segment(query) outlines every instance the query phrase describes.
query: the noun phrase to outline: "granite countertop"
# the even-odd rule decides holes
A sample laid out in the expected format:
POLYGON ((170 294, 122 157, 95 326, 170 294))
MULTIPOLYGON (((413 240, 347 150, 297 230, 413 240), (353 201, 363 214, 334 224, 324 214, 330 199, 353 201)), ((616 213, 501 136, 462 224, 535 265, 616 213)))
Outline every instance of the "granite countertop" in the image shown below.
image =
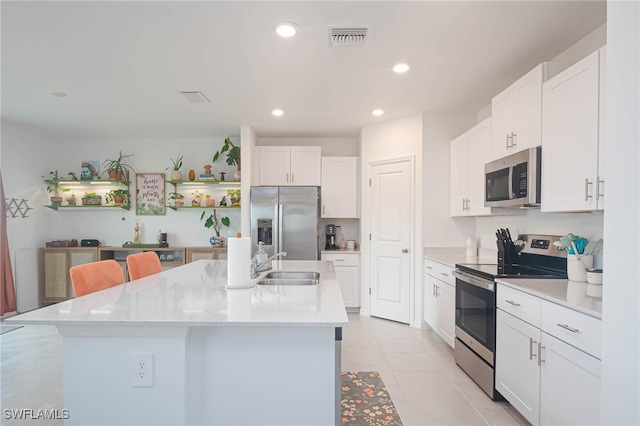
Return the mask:
MULTIPOLYGON (((227 260, 200 260, 131 282, 19 315, 6 320, 7 324, 25 325, 38 324, 67 325, 113 325, 124 326, 139 325, 166 326, 302 326, 339 327, 348 325, 348 319, 332 261, 272 261, 273 270, 316 271, 320 273, 320 283, 316 285, 286 286, 257 285, 249 289, 225 289, 227 278, 227 260)), ((255 281, 259 280, 268 271, 261 274, 255 281)))
POLYGON ((580 282, 571 281, 564 279, 537 279, 497 278, 496 283, 500 285, 504 285, 561 305, 599 319, 602 319, 602 297, 596 297, 590 295, 594 294, 601 294, 601 285, 597 285, 580 282))
POLYGON ((491 250, 479 249, 479 256, 475 257, 466 257, 466 248, 450 247, 437 247, 433 248, 425 247, 423 250, 423 257, 454 268, 456 263, 470 263, 493 264, 497 264, 497 254, 491 250))

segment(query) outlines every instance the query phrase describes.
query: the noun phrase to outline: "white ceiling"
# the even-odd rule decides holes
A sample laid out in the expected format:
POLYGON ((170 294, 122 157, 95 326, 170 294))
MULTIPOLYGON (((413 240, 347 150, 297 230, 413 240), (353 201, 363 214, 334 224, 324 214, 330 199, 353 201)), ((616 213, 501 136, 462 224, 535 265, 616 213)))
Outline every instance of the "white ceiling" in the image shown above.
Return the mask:
POLYGON ((251 125, 259 136, 355 136, 362 126, 422 112, 476 112, 490 103, 492 97, 538 63, 551 59, 606 21, 606 2, 510 1, 369 2, 269 2, 181 2, 54 2, 1 1, 2 119, 77 136, 132 137, 203 137, 238 133, 240 125, 251 125), (328 27, 368 25, 372 27, 367 47, 329 48, 328 27), (281 39, 273 31, 278 21, 294 21, 300 28, 294 39, 281 39), (178 94, 178 90, 199 90, 212 100, 212 104, 189 104, 178 94), (404 76, 392 73, 391 67, 402 60, 412 66, 404 76), (378 119, 369 113, 374 108, 383 108, 386 114, 378 119), (285 110, 284 116, 275 119, 270 113, 275 107, 285 110), (52 97, 54 91, 67 92, 67 98, 52 97))

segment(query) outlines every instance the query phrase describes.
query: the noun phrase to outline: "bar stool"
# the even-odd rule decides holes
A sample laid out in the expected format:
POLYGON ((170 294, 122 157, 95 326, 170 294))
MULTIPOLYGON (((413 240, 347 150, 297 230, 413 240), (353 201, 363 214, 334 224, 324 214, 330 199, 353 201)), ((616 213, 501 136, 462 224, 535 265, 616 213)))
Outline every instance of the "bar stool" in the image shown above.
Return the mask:
POLYGON ((118 263, 114 259, 109 259, 75 266, 71 267, 69 271, 74 291, 76 297, 78 297, 118 285, 123 284, 125 280, 122 269, 118 263))
POLYGON ((161 264, 158 255, 152 251, 146 252, 128 255, 126 261, 130 280, 134 280, 161 272, 162 270, 161 264))

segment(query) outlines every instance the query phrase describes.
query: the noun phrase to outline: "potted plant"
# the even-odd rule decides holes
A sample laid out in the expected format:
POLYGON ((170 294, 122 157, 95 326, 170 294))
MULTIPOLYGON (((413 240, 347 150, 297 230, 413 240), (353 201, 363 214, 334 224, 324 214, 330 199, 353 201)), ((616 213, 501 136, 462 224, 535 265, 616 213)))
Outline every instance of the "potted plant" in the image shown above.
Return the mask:
POLYGON ((129 191, 125 189, 113 189, 105 194, 105 201, 108 203, 112 203, 116 206, 129 206, 130 195, 129 191))
POLYGON ((234 171, 233 179, 236 181, 240 181, 241 171, 241 151, 239 146, 235 146, 228 136, 224 141, 223 147, 218 151, 214 155, 212 160, 213 162, 217 161, 220 155, 226 152, 227 156, 226 163, 231 166, 236 166, 238 170, 234 171))
POLYGON ((220 235, 221 228, 220 223, 224 226, 228 228, 230 225, 230 219, 227 217, 222 217, 220 221, 218 221, 216 208, 214 209, 212 214, 206 217, 206 211, 201 214, 201 220, 205 220, 204 226, 208 229, 212 227, 216 235, 211 237, 210 240, 211 245, 214 246, 220 247, 224 246, 225 238, 220 235))
POLYGON ((207 194, 206 196, 205 194, 206 205, 207 207, 211 207, 215 206, 215 199, 213 199, 212 200, 211 195, 207 194))
POLYGON ((182 181, 182 175, 180 171, 180 169, 183 163, 183 155, 179 153, 176 159, 175 160, 171 159, 169 160, 173 163, 172 167, 167 168, 166 170, 172 170, 171 173, 171 180, 174 181, 182 181))
POLYGON ((64 188, 60 185, 60 181, 58 177, 57 171, 51 171, 48 177, 43 177, 47 183, 47 190, 50 195, 50 200, 52 205, 56 206, 60 206, 63 200, 62 193, 70 191, 70 188, 64 188))
POLYGON ((103 167, 105 167, 104 173, 107 173, 109 180, 129 180, 129 172, 131 171, 135 172, 135 170, 128 164, 122 161, 133 156, 135 154, 124 154, 119 150, 119 155, 117 159, 108 159, 103 163, 103 167))
POLYGON ((231 202, 231 206, 240 206, 241 193, 241 189, 230 189, 228 190, 227 191, 227 195, 229 198, 231 202))
POLYGON ((222 207, 226 207, 227 205, 227 200, 226 196, 223 196, 220 201, 219 204, 222 207))
POLYGON ((68 179, 71 180, 78 180, 76 173, 72 171, 71 170, 68 174, 68 179))
POLYGON ((173 200, 173 204, 176 206, 183 206, 184 204, 184 197, 181 193, 173 192, 169 194, 169 200, 173 200))
POLYGON ((102 203, 102 196, 94 192, 85 192, 82 198, 82 205, 101 205, 102 203))
POLYGON ((76 206, 76 198, 74 193, 72 191, 71 194, 66 197, 66 200, 69 206, 76 206))
POLYGON ((197 190, 196 191, 192 193, 192 206, 201 206, 201 202, 205 195, 197 190))

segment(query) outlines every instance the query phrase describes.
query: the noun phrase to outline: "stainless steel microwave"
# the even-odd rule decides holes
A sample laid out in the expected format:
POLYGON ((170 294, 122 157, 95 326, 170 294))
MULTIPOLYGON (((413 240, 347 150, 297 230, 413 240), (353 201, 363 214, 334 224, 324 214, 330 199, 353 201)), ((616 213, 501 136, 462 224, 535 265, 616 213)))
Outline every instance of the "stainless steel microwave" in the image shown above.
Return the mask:
POLYGON ((485 207, 506 207, 510 208, 531 207, 538 207, 540 203, 541 175, 541 147, 536 147, 521 151, 485 164, 485 207))

